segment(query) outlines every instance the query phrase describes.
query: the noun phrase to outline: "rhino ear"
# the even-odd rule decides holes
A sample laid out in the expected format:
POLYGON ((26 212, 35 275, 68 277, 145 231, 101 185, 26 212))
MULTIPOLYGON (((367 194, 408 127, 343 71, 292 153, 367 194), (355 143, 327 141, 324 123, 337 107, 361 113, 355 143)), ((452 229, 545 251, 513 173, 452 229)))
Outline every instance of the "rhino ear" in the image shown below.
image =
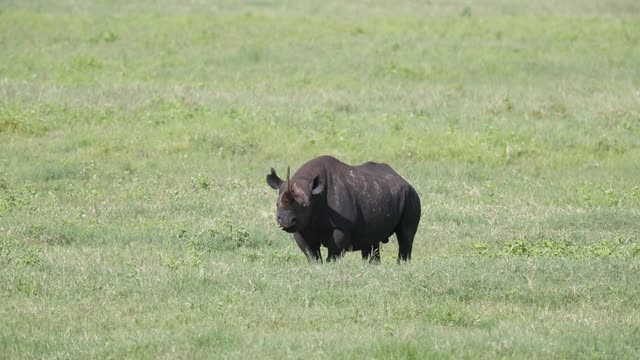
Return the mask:
POLYGON ((274 189, 279 189, 281 184, 283 183, 282 179, 279 178, 276 173, 274 169, 275 168, 271 168, 271 173, 266 176, 266 181, 269 186, 274 189))
POLYGON ((317 175, 312 182, 311 182, 309 186, 310 190, 313 195, 317 195, 323 192, 325 185, 325 183, 324 178, 321 178, 320 175, 317 175))

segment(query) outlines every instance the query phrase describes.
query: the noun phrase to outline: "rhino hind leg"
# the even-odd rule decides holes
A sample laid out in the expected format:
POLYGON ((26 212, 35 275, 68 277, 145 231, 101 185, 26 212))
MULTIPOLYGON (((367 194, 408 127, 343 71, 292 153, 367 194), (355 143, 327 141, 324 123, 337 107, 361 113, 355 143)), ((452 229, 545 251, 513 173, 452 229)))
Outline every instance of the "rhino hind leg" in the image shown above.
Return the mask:
POLYGON ((398 262, 405 261, 409 261, 411 257, 413 241, 417 230, 421 214, 420 201, 414 189, 410 189, 413 190, 409 193, 402 218, 395 231, 399 247, 398 262))
POLYGON ((396 232, 399 247, 398 262, 405 261, 409 261, 411 258, 413 239, 415 235, 415 231, 412 232, 411 230, 406 228, 400 227, 396 232))

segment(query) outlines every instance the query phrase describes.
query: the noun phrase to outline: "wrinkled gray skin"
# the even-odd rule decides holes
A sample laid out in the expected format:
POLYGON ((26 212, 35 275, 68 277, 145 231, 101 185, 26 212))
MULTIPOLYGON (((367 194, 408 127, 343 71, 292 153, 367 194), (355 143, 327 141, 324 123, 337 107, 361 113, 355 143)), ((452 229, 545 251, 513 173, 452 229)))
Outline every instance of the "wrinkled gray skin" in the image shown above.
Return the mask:
POLYGON ((379 243, 387 243, 391 235, 395 233, 399 244, 398 262, 410 260, 413 241, 421 216, 420 199, 414 188, 386 164, 370 162, 357 166, 350 166, 330 156, 322 156, 306 162, 290 179, 284 180, 280 179, 273 168, 266 178, 268 185, 279 192, 277 203, 277 222, 284 231, 292 233, 297 244, 310 261, 322 261, 320 247, 325 246, 328 250, 327 261, 332 261, 340 257, 347 251, 361 251, 362 258, 374 262, 380 262, 379 243))

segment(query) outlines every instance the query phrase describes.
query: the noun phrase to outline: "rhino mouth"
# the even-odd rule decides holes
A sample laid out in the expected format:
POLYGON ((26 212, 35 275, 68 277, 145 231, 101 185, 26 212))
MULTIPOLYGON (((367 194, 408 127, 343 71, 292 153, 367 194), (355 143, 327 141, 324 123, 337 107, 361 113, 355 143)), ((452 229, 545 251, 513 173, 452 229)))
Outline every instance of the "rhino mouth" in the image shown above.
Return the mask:
POLYGON ((293 233, 297 231, 297 226, 295 225, 285 226, 281 224, 279 224, 281 229, 284 231, 289 233, 293 233))
POLYGON ((288 216, 282 216, 278 215, 276 220, 281 229, 287 232, 292 233, 297 231, 297 227, 298 225, 297 220, 295 216, 290 217, 288 216))

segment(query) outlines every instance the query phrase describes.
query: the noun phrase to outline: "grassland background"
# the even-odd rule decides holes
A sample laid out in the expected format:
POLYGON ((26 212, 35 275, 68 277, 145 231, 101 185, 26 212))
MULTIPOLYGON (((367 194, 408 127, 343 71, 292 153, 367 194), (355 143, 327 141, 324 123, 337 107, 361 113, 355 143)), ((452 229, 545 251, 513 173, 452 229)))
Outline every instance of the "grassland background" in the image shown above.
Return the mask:
POLYGON ((0 1, 0 355, 10 358, 639 358, 640 346, 640 4, 635 1, 396 1, 392 2, 234 1, 4 1, 0 1), (353 164, 371 160, 388 162, 414 184, 422 198, 423 214, 411 264, 395 265, 396 239, 382 248, 382 266, 367 266, 353 253, 334 265, 308 265, 288 235, 279 231, 273 219, 275 195, 263 180, 271 165, 280 171, 321 154, 331 154, 353 164))

